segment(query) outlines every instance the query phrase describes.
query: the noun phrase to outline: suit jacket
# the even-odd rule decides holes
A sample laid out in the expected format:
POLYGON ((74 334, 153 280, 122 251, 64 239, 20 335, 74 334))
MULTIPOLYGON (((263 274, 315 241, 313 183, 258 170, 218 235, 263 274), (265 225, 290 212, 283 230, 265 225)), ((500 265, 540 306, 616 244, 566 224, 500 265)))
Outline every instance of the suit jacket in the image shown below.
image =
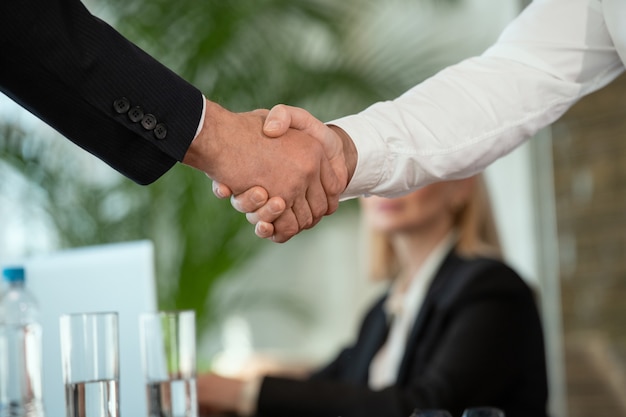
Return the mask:
POLYGON ((91 15, 79 0, 20 0, 0 2, 0 90, 81 147, 94 154, 128 177, 142 184, 153 182, 176 162, 181 160, 194 137, 202 115, 203 97, 199 91, 130 42, 101 20, 91 15))
POLYGON ((452 252, 446 258, 433 280, 408 339, 396 385, 379 391, 370 390, 367 385, 369 365, 385 337, 384 297, 375 304, 364 318, 356 343, 343 351, 329 364, 304 381, 272 377, 264 377, 258 399, 258 415, 265 417, 295 416, 302 417, 408 417, 415 408, 444 408, 459 417, 465 407, 490 405, 503 409, 508 417, 546 417, 547 381, 542 328, 532 292, 519 276, 502 262, 488 259, 464 259, 452 252))

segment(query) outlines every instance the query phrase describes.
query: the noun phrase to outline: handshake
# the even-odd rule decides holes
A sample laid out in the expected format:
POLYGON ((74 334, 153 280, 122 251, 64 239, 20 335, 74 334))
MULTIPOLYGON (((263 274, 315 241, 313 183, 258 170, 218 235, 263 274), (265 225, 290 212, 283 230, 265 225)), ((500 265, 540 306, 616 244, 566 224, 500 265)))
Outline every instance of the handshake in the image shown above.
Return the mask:
POLYGON ((357 159, 357 151, 350 137, 338 127, 325 125, 303 109, 282 105, 275 106, 272 110, 257 110, 245 113, 233 113, 207 100, 205 118, 200 131, 189 148, 182 162, 205 172, 213 181, 213 191, 218 198, 230 198, 234 208, 246 214, 248 221, 255 225, 255 233, 262 238, 267 238, 280 243, 285 242, 302 230, 310 228, 317 224, 324 215, 332 214, 338 207, 340 194, 345 190, 355 170, 357 159))

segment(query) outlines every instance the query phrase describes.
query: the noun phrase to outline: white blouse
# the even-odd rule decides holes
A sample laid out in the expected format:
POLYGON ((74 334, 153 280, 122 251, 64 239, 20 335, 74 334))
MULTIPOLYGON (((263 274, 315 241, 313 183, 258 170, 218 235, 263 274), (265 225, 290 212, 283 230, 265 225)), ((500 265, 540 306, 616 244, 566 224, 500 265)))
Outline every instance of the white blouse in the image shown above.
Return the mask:
POLYGON ((410 279, 410 283, 396 281, 392 285, 389 295, 385 303, 384 308, 391 325, 387 339, 372 361, 369 371, 369 388, 378 390, 395 384, 402 359, 404 355, 406 344, 416 318, 432 282, 444 259, 456 242, 456 233, 451 233, 435 248, 415 275, 410 279))

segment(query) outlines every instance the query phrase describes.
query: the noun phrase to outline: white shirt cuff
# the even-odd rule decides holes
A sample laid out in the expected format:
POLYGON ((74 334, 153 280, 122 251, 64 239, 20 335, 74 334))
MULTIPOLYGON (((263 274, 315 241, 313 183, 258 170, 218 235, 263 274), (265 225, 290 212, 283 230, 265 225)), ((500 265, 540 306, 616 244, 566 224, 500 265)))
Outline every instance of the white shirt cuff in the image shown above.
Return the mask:
POLYGON ((204 95, 200 95, 202 96, 202 111, 200 120, 194 137, 194 141, 199 134, 202 129, 204 123, 206 111, 206 99, 204 95))
POLYGON ((368 195, 380 183, 383 176, 385 163, 388 153, 387 147, 383 140, 369 140, 363 138, 371 138, 373 129, 364 118, 355 115, 341 118, 328 123, 328 124, 337 126, 344 130, 351 138, 357 150, 357 162, 354 173, 350 182, 340 197, 344 200, 368 195))

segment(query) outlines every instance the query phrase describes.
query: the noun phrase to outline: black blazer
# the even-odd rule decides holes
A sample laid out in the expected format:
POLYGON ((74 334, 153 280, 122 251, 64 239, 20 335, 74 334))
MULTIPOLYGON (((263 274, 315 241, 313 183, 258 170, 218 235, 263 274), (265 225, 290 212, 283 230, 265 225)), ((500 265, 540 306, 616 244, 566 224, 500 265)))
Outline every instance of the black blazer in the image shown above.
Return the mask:
POLYGON ((197 130, 202 113, 203 99, 199 91, 130 42, 101 20, 91 15, 79 0, 30 0, 4 1, 0 2, 0 90, 71 140, 137 182, 143 184, 152 182, 183 158, 197 130))
POLYGON ((375 304, 365 317, 356 343, 339 354, 337 358, 306 381, 267 377, 263 380, 258 401, 258 415, 265 417, 326 417, 408 417, 414 408, 444 408, 459 417, 465 407, 491 405, 503 409, 508 417, 546 417, 547 381, 542 328, 532 292, 520 277, 502 262, 488 259, 464 259, 451 252, 447 257, 432 282, 409 338, 396 385, 379 391, 371 391, 367 386, 369 366, 385 335, 384 297, 375 304))

